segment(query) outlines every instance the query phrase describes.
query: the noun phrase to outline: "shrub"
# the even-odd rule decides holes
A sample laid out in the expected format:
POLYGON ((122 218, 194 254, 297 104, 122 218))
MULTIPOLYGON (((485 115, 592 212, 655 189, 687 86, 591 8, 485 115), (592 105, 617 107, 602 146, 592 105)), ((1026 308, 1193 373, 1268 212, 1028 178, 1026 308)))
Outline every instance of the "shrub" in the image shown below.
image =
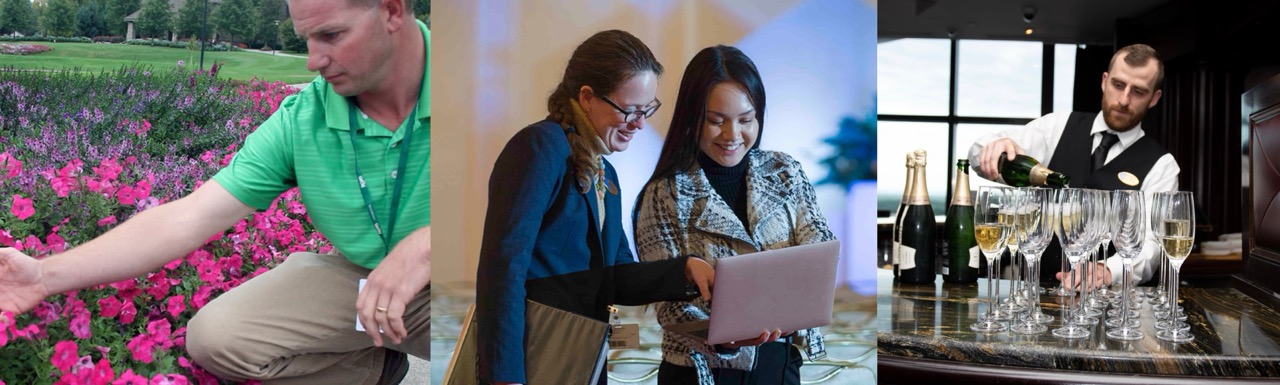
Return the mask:
MULTIPOLYGON (((151 39, 133 39, 125 41, 124 44, 135 45, 140 45, 161 47, 176 48, 200 50, 200 44, 199 40, 181 41, 176 42, 162 39, 151 39)), ((226 43, 216 43, 205 46, 206 51, 239 51, 241 50, 226 43)))
POLYGON ((122 36, 97 36, 92 39, 93 42, 98 43, 121 43, 125 41, 125 38, 122 36))
POLYGON ((28 42, 34 41, 60 43, 74 42, 77 43, 89 43, 93 41, 86 37, 70 37, 48 36, 39 35, 27 36, 17 36, 5 35, 0 37, 0 41, 5 41, 28 42))

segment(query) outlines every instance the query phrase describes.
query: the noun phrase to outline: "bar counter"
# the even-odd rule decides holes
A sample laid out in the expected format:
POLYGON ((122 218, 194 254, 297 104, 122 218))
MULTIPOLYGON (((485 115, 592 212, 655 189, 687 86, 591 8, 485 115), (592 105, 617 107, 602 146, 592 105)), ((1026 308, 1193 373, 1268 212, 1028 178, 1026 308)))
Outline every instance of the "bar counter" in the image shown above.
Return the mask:
MULTIPOLYGON (((1179 296, 1196 341, 1188 343, 1173 343, 1156 339, 1151 304, 1144 302, 1140 311, 1144 339, 1129 342, 1107 339, 1103 326, 1090 326, 1090 337, 1072 340, 1055 337, 1051 330, 1060 326, 1066 298, 1041 295, 1042 312, 1055 317, 1047 332, 1036 335, 1022 335, 1007 331, 990 334, 973 332, 970 327, 987 308, 985 277, 974 284, 949 284, 938 275, 934 285, 895 284, 891 270, 878 270, 878 348, 881 384, 906 383, 961 383, 965 382, 1057 384, 1064 383, 1105 383, 1128 384, 1280 383, 1280 313, 1235 289, 1180 287, 1179 296)), ((999 280, 1001 295, 1007 295, 1009 280, 999 280)))

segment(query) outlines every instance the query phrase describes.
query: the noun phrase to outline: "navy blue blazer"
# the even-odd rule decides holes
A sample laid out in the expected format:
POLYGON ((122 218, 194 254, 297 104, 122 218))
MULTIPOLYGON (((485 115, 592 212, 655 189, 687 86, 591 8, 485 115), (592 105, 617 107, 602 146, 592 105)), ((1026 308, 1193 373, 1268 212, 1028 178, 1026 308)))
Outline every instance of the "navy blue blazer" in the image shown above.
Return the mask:
MULTIPOLYGON (((685 259, 648 263, 635 263, 622 227, 619 194, 606 194, 604 208, 606 215, 603 228, 599 227, 597 198, 594 191, 580 193, 576 187, 566 128, 548 119, 520 130, 507 144, 496 161, 489 183, 489 198, 477 278, 477 320, 478 374, 482 384, 497 381, 525 383, 525 298, 607 322, 609 304, 637 305, 697 296, 684 277, 685 259)), ((606 181, 617 187, 617 171, 605 160, 606 181)))

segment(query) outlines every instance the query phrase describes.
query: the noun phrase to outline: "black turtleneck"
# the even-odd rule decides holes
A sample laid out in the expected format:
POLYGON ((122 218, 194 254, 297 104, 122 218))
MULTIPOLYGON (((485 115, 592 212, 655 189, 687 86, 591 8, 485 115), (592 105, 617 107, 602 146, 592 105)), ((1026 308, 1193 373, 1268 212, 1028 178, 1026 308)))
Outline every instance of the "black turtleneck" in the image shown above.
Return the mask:
POLYGON ((736 165, 732 167, 724 167, 703 153, 699 151, 698 161, 713 188, 730 207, 743 225, 750 233, 750 228, 747 215, 746 180, 745 180, 748 161, 746 157, 736 165))

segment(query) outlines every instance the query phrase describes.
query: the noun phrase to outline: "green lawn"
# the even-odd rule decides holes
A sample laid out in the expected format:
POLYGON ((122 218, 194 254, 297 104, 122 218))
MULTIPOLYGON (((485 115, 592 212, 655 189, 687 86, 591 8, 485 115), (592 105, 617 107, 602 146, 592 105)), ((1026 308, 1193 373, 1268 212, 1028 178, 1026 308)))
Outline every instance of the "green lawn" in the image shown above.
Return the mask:
MULTIPOLYGON (((199 66, 200 52, 185 49, 115 44, 24 42, 23 44, 42 44, 54 48, 50 51, 33 55, 0 55, 0 67, 59 69, 74 68, 95 72, 105 69, 116 69, 126 65, 137 63, 159 69, 175 67, 178 60, 184 60, 189 68, 199 66)), ((218 77, 248 80, 255 77, 267 80, 279 80, 290 84, 305 83, 314 79, 317 75, 306 70, 305 58, 301 58, 249 52, 213 52, 206 51, 204 61, 206 69, 216 61, 222 63, 218 77)))

